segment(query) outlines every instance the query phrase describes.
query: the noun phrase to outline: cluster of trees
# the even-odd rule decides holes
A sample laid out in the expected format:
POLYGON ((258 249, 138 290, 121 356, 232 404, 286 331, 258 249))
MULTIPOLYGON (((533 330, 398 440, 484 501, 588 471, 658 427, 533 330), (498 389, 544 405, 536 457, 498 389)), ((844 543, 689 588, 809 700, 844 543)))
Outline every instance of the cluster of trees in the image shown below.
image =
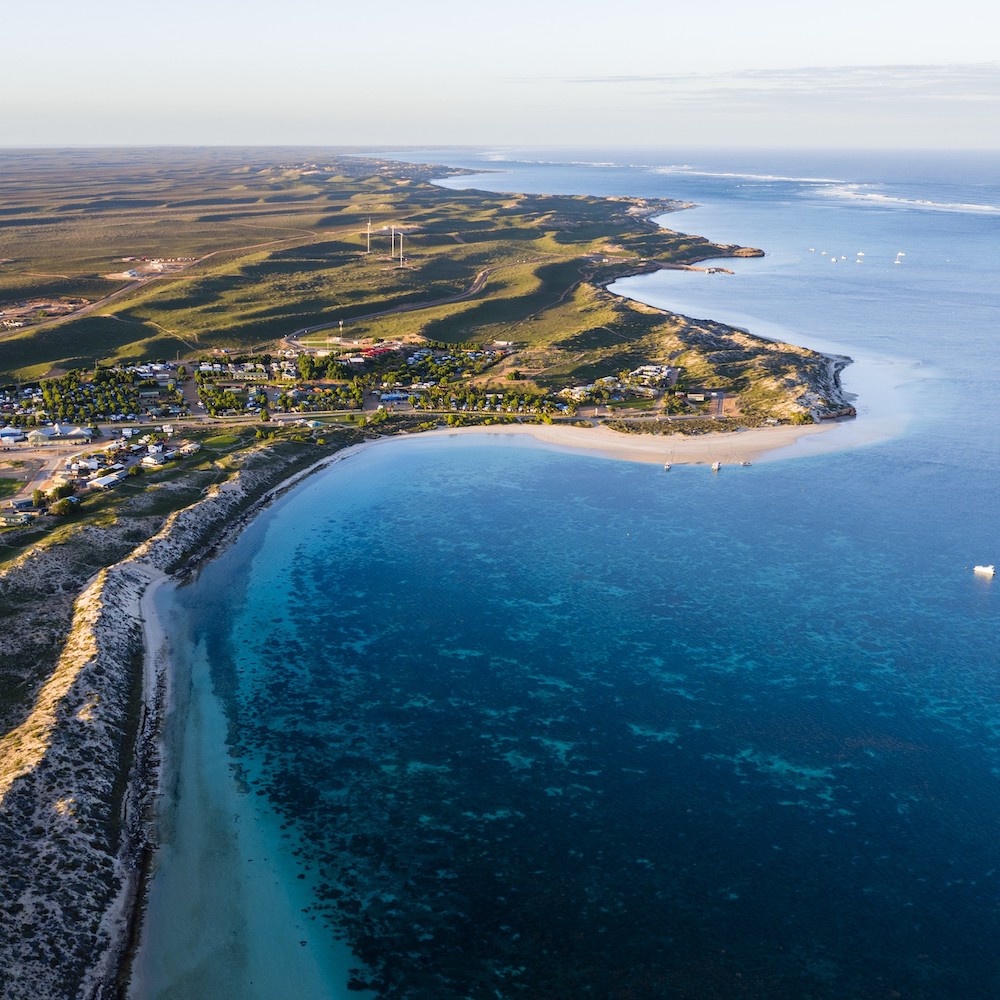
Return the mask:
POLYGON ((452 356, 447 355, 436 358, 432 356, 422 358, 412 365, 408 365, 402 370, 394 373, 401 382, 416 378, 420 380, 432 379, 440 381, 455 377, 479 375, 497 363, 499 355, 474 358, 467 355, 452 356))
POLYGON ((11 413, 3 413, 2 418, 8 425, 23 428, 32 428, 44 423, 45 417, 39 415, 35 413, 29 413, 22 411, 18 411, 11 413))
POLYGON ((79 503, 74 496, 75 491, 72 484, 67 483, 53 488, 47 495, 43 490, 36 488, 32 495, 32 504, 37 509, 47 508, 49 513, 61 516, 66 516, 75 510, 79 503))
POLYGON ((525 393, 510 391, 499 393, 476 387, 442 386, 438 385, 431 388, 422 396, 410 396, 410 403, 416 407, 426 409, 451 409, 453 403, 458 410, 503 412, 514 413, 552 413, 557 407, 557 402, 541 394, 525 393))
POLYGON ((663 411, 668 414, 675 415, 685 414, 691 412, 691 406, 685 399, 673 393, 664 395, 663 406, 663 411))
POLYGON ((306 354, 301 354, 297 359, 297 366, 303 380, 308 381, 327 379, 331 380, 346 379, 350 377, 349 366, 333 357, 321 358, 306 354))
POLYGON ((116 369, 99 369, 92 380, 84 381, 80 370, 74 370, 61 377, 43 380, 40 385, 45 410, 55 420, 82 422, 107 418, 114 415, 138 412, 141 406, 139 392, 143 385, 139 383, 134 373, 116 369))
POLYGON ((199 397, 204 404, 207 412, 213 416, 217 416, 230 411, 237 413, 242 413, 246 412, 249 399, 247 395, 229 389, 217 387, 208 382, 202 382, 198 388, 199 397))
POLYGON ((355 379, 348 383, 331 386, 318 387, 306 395, 292 396, 284 390, 275 398, 276 405, 283 412, 310 412, 326 410, 357 409, 362 407, 365 387, 369 380, 355 379))
MULTIPOLYGON (((384 382, 405 386, 416 380, 443 380, 480 374, 495 364, 501 355, 474 357, 464 354, 422 358, 412 365, 403 363, 401 352, 393 351, 367 359, 366 368, 369 373, 379 375, 384 382)), ((350 366, 333 357, 321 358, 302 353, 296 361, 301 378, 305 381, 350 379, 352 375, 350 366)))

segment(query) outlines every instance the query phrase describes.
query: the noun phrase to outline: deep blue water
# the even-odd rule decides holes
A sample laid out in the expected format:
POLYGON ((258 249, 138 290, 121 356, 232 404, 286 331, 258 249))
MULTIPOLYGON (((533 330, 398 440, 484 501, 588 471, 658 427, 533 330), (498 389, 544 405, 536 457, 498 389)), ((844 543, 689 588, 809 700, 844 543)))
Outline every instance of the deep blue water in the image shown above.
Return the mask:
MULTIPOLYGON (((276 813, 291 870, 315 890, 310 914, 349 943, 382 997, 997 997, 1000 987, 1000 656, 997 584, 972 576, 973 562, 1000 562, 997 522, 997 205, 995 159, 704 156, 699 160, 638 151, 615 158, 581 152, 570 166, 550 154, 492 156, 476 187, 685 198, 704 206, 663 219, 664 225, 766 249, 766 259, 741 261, 733 278, 661 274, 622 282, 628 295, 858 357, 859 421, 900 415, 899 434, 855 449, 710 474, 558 453, 495 436, 388 441, 349 457, 284 498, 179 596, 230 721, 230 753, 241 777, 276 813)), ((429 150, 420 158, 474 166, 482 157, 429 150)))

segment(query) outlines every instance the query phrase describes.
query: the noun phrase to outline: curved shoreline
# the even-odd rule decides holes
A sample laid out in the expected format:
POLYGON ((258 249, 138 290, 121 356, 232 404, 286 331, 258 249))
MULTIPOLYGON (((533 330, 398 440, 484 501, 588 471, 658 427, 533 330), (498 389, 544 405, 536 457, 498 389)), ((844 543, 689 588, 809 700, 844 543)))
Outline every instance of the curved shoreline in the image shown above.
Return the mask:
MULTIPOLYGON (((416 440, 445 437, 530 438, 531 444, 569 453, 642 463, 663 463, 667 454, 672 464, 706 465, 714 461, 727 462, 788 459, 797 456, 789 449, 802 438, 828 431, 830 426, 811 425, 752 429, 734 433, 721 432, 693 437, 684 435, 625 435, 603 427, 590 429, 555 425, 502 425, 485 427, 445 428, 416 435, 390 435, 347 447, 284 480, 251 505, 193 560, 195 567, 235 540, 248 523, 264 512, 271 503, 310 475, 372 447, 409 438, 416 440)), ((172 575, 153 567, 176 553, 176 543, 171 541, 169 525, 160 534, 139 548, 122 566, 135 560, 147 564, 145 572, 132 574, 137 589, 132 597, 140 606, 144 641, 143 696, 147 711, 156 722, 152 735, 154 746, 146 755, 145 770, 137 769, 132 777, 131 800, 144 803, 145 820, 130 846, 129 855, 136 860, 146 859, 134 872, 128 891, 119 896, 113 917, 120 936, 114 954, 118 960, 104 963, 104 989, 114 980, 121 991, 127 987, 135 954, 141 946, 143 917, 149 881, 156 865, 156 807, 172 748, 165 745, 160 725, 170 710, 170 662, 168 637, 155 609, 155 595, 161 587, 174 586, 192 571, 192 563, 172 575)), ((212 521, 211 496, 183 512, 187 523, 204 515, 212 521), (198 511, 206 503, 210 509, 198 511)))
MULTIPOLYGON (((69 689, 59 697, 49 740, 31 769, 16 780, 18 794, 31 810, 72 797, 81 813, 98 807, 88 801, 102 785, 74 774, 80 754, 95 755, 104 786, 125 776, 118 771, 118 753, 106 750, 109 720, 125 715, 137 670, 142 680, 134 731, 126 757, 128 772, 122 807, 122 837, 111 856, 97 845, 75 846, 71 864, 80 865, 91 859, 109 877, 107 885, 91 899, 100 927, 90 949, 90 968, 83 977, 84 996, 95 998, 120 996, 129 978, 131 959, 139 942, 148 878, 156 866, 156 808, 167 753, 162 723, 170 707, 169 644, 154 603, 158 588, 179 582, 235 539, 248 523, 278 497, 310 475, 370 447, 406 438, 479 435, 484 443, 503 439, 567 452, 635 462, 701 465, 792 458, 798 454, 795 443, 830 429, 820 425, 763 428, 695 436, 626 435, 603 427, 589 428, 543 424, 448 428, 411 435, 389 435, 345 447, 283 478, 260 494, 254 492, 263 471, 246 469, 196 503, 171 516, 156 535, 142 543, 125 558, 97 574, 79 601, 61 669, 73 671, 69 689), (97 690, 100 703, 89 713, 97 690)), ((45 985, 58 970, 29 963, 13 941, 0 975, 22 971, 33 982, 30 994, 9 993, 38 1000, 60 994, 45 985)), ((53 846, 51 853, 32 862, 38 885, 48 885, 63 853, 53 846)))
POLYGON ((690 435, 679 433, 662 435, 645 433, 624 434, 604 426, 586 428, 557 424, 516 424, 476 427, 445 428, 424 432, 420 437, 432 437, 470 434, 529 437, 540 444, 576 454, 588 454, 611 459, 653 464, 706 465, 719 462, 723 465, 744 462, 785 460, 803 456, 791 447, 802 439, 832 431, 838 426, 834 423, 755 428, 690 435))

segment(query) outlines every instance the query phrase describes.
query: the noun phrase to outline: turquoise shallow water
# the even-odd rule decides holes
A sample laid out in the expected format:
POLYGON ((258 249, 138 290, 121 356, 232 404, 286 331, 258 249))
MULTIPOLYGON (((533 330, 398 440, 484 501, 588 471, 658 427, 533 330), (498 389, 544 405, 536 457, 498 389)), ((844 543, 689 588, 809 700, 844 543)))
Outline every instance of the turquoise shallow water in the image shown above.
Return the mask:
MULTIPOLYGON (((202 671, 229 744, 206 743, 206 761, 228 753, 227 782, 261 813, 260 828, 310 932, 291 946, 313 955, 330 997, 346 996, 344 963, 322 953, 323 941, 342 940, 355 952, 356 981, 384 998, 633 996, 994 997, 1000 990, 996 943, 1000 929, 1000 664, 997 585, 972 576, 971 563, 996 560, 996 416, 958 404, 995 395, 997 374, 987 301, 970 288, 968 313, 952 312, 946 345, 931 305, 898 331, 888 302, 839 328, 840 344, 927 366, 929 391, 907 392, 906 432, 866 448, 744 468, 672 470, 559 453, 492 435, 387 441, 351 456, 289 494, 175 598, 175 612, 204 652, 202 671)), ((779 266, 770 278, 777 323, 795 325, 800 306, 785 305, 779 266)), ((728 307, 752 318, 767 299, 753 279, 728 307)), ((898 289, 897 314, 915 317, 919 282, 898 289)), ((830 290, 807 282, 799 294, 820 301, 830 290)), ((285 996, 315 995, 289 975, 285 996)), ((251 910, 259 938, 269 907, 251 910)))

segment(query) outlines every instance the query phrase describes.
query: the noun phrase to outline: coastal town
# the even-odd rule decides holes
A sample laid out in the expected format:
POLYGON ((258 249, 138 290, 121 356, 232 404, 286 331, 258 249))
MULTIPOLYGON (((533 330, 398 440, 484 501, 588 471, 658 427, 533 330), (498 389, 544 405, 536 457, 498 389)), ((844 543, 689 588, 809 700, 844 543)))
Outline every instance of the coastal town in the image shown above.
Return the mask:
POLYGON ((209 428, 260 422, 259 428, 290 426, 318 438, 328 426, 346 421, 362 426, 396 414, 422 415, 426 426, 460 426, 470 420, 485 424, 566 421, 594 424, 617 415, 635 421, 694 421, 738 415, 736 401, 723 392, 687 386, 679 366, 648 365, 545 395, 522 387, 518 372, 509 370, 504 390, 476 380, 513 353, 510 344, 463 350, 380 342, 343 345, 341 352, 286 350, 276 355, 200 357, 183 362, 154 362, 78 372, 0 391, 0 482, 6 482, 8 494, 0 515, 0 527, 28 526, 38 515, 75 515, 87 494, 114 488, 144 472, 172 469, 201 450, 196 438, 209 428))

